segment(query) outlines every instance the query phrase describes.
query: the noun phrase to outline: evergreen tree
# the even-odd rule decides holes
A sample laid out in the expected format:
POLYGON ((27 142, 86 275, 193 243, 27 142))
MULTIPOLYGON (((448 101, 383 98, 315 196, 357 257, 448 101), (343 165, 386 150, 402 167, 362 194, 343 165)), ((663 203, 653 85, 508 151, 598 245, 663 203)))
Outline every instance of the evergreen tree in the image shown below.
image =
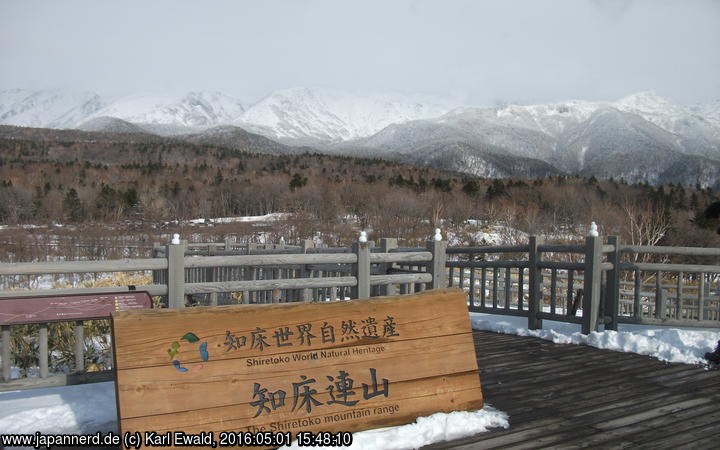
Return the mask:
POLYGON ((471 196, 475 195, 479 192, 480 188, 480 187, 479 183, 475 180, 470 180, 465 183, 462 188, 463 192, 471 196))
POLYGON ((294 190, 303 187, 307 182, 307 178, 303 177, 299 174, 295 173, 289 183, 289 187, 291 191, 296 191, 294 190))
POLYGON ((504 195, 506 192, 506 188, 502 180, 494 179, 492 183, 488 188, 486 194, 487 200, 491 200, 500 196, 504 195))
POLYGON ((79 222, 84 218, 85 214, 84 208, 79 198, 77 191, 72 187, 66 194, 63 201, 63 206, 64 214, 73 222, 79 222))

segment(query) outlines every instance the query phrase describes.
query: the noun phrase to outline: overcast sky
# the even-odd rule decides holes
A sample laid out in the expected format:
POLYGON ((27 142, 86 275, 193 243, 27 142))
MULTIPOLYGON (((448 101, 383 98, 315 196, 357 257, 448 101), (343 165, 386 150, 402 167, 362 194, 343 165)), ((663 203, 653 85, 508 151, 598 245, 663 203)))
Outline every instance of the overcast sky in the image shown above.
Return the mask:
POLYGON ((60 88, 97 91, 102 94, 153 93, 182 93, 192 90, 218 90, 251 102, 277 89, 302 86, 335 88, 352 91, 389 91, 433 94, 475 104, 492 104, 499 101, 540 102, 569 99, 612 100, 648 88, 676 102, 693 103, 720 98, 720 0, 467 0, 376 0, 132 1, 57 1, 1 0, 0 5, 0 88, 60 88))

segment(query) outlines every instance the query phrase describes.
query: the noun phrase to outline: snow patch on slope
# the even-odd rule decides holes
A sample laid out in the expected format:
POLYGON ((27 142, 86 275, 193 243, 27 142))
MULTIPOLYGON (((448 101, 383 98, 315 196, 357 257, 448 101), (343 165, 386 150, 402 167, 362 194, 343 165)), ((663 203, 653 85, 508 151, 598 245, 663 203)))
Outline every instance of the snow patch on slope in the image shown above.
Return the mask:
POLYGON ((182 97, 149 95, 136 95, 120 98, 96 113, 89 118, 104 116, 114 117, 134 123, 184 126, 189 127, 207 127, 230 122, 244 112, 242 104, 237 100, 218 92, 192 92, 182 97))
POLYGON ((29 127, 54 128, 73 128, 105 105, 98 95, 91 92, 76 92, 57 90, 39 90, 12 89, 0 91, 0 124, 29 127))
POLYGON ((615 101, 595 102, 579 100, 571 100, 555 103, 524 105, 511 104, 506 106, 494 108, 458 108, 443 117, 436 118, 437 123, 453 124, 462 123, 466 125, 473 121, 482 122, 485 127, 494 125, 499 126, 523 128, 542 132, 555 137, 560 135, 570 126, 585 122, 598 110, 609 108, 638 115, 644 119, 670 132, 683 134, 691 126, 697 126, 694 121, 705 122, 705 126, 713 126, 702 114, 711 116, 718 115, 720 121, 720 100, 716 109, 711 104, 697 107, 693 110, 672 103, 651 91, 642 91, 615 101))
POLYGON ((720 98, 715 100, 707 103, 699 104, 694 105, 689 108, 691 112, 700 116, 704 118, 710 122, 715 126, 720 127, 720 98))

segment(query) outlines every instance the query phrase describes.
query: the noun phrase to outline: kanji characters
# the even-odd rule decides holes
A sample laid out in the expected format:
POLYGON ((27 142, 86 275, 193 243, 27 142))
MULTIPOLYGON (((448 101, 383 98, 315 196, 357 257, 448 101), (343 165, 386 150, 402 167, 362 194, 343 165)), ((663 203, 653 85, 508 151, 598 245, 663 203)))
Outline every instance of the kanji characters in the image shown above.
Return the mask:
POLYGON ((315 378, 309 380, 305 375, 301 375, 301 382, 293 383, 293 392, 294 400, 292 410, 301 409, 305 406, 307 412, 311 412, 313 406, 321 405, 322 403, 317 400, 312 396, 318 393, 315 389, 311 389, 308 385, 316 382, 315 378), (300 399, 300 404, 298 408, 298 399, 300 399), (302 392, 300 389, 302 386, 302 392))
MULTIPOLYGON (((353 407, 362 400, 356 397, 357 393, 354 387, 355 382, 348 372, 339 369, 337 376, 326 375, 325 377, 330 383, 326 388, 330 398, 325 404, 316 398, 318 392, 314 386, 317 380, 304 375, 300 375, 300 381, 292 383, 293 404, 290 411, 304 410, 309 413, 316 407, 324 405, 341 405, 347 407, 353 407)), ((254 383, 253 390, 253 400, 250 405, 257 408, 254 418, 264 414, 269 414, 277 409, 285 406, 286 391, 280 389, 273 392, 263 387, 258 383, 254 383)), ((378 396, 389 397, 389 379, 381 378, 381 385, 378 381, 377 370, 369 367, 370 377, 370 384, 362 383, 362 399, 368 400, 378 396)))
POLYGON ((226 331, 226 335, 224 344, 226 348, 226 352, 233 350, 237 350, 240 348, 245 346, 246 342, 246 337, 244 336, 237 337, 230 331, 226 331))

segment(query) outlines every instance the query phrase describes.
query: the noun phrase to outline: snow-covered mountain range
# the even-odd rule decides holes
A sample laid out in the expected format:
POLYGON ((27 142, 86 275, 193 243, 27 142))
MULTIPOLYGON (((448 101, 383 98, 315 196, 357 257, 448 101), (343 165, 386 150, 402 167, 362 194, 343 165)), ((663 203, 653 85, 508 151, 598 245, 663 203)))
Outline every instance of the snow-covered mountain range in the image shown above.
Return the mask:
POLYGON ((139 125, 206 128, 231 122, 244 112, 244 107, 239 101, 219 92, 192 92, 182 96, 134 95, 113 99, 102 99, 98 94, 55 90, 36 91, 17 89, 0 91, 0 124, 48 128, 82 128, 84 123, 103 117, 115 118, 139 125))
POLYGON ((185 127, 209 127, 230 122, 244 112, 244 107, 239 101, 219 92, 192 92, 182 97, 143 95, 136 95, 119 98, 91 115, 88 119, 99 117, 112 117, 119 118, 132 123, 159 125, 169 125, 185 127))
MULTIPOLYGON (((512 169, 506 164, 498 164, 498 157, 526 158, 547 163, 560 172, 620 178, 632 182, 673 183, 712 185, 720 184, 720 127, 714 121, 701 115, 698 108, 688 108, 673 104, 651 92, 641 92, 614 102, 571 101, 552 104, 530 105, 514 105, 492 108, 459 108, 439 117, 391 125, 372 136, 336 145, 335 151, 376 156, 391 155, 400 160, 470 173, 480 176, 541 176, 547 174, 547 166, 523 164, 523 170, 512 169)), ((710 105, 703 110, 714 111, 710 105)))
POLYGON ((334 143, 369 136, 391 124, 439 116, 451 110, 456 105, 425 96, 405 96, 398 94, 369 94, 361 95, 328 89, 293 88, 276 91, 254 104, 245 106, 238 100, 218 92, 192 92, 182 96, 134 95, 113 99, 101 99, 97 94, 60 91, 36 91, 16 89, 0 91, 0 124, 50 128, 83 128, 83 123, 102 117, 109 117, 123 120, 156 132, 174 134, 199 131, 221 125, 234 125, 280 141, 322 143, 334 143))
POLYGON ((41 90, 37 91, 18 89, 0 90, 0 124, 30 127, 49 128, 74 128, 103 107, 105 103, 98 95, 90 92, 71 92, 55 90, 41 90))
POLYGON ((104 99, 93 93, 83 92, 10 90, 0 91, 0 124, 52 128, 70 128, 131 133, 182 134, 194 142, 209 142, 244 149, 250 141, 254 152, 267 147, 271 153, 298 151, 291 146, 309 145, 327 152, 390 158, 483 176, 540 176, 555 173, 576 173, 655 183, 674 182, 720 186, 720 101, 686 107, 672 103, 649 91, 608 102, 570 101, 547 104, 494 107, 468 107, 430 97, 393 94, 356 94, 326 89, 294 88, 274 92, 256 103, 247 105, 223 93, 193 92, 183 96, 136 95, 114 99, 104 99), (255 135, 261 135, 286 145, 270 145, 255 135))
POLYGON ((336 143, 371 136, 391 124, 436 117, 448 112, 456 105, 426 96, 409 97, 397 94, 371 94, 359 95, 335 90, 321 89, 298 88, 277 91, 259 101, 242 114, 234 123, 251 131, 281 140, 308 143, 336 143))

